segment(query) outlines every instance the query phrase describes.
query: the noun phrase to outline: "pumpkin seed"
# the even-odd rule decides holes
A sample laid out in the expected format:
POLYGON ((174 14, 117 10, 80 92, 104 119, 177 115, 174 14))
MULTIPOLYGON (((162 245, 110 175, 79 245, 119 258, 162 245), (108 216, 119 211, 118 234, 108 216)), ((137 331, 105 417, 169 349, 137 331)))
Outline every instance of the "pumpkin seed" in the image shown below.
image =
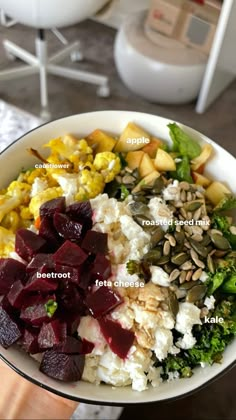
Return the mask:
POLYGON ((177 254, 173 256, 172 255, 171 261, 173 264, 181 266, 179 265, 181 265, 186 261, 187 261, 189 257, 186 253, 182 252, 177 254))
POLYGON ((170 279, 169 277, 170 282, 171 282, 177 279, 180 274, 180 271, 178 269, 174 269, 170 274, 170 279))
POLYGON ((170 254, 170 243, 169 241, 165 241, 163 248, 163 255, 166 256, 170 254))
POLYGON ((222 250, 226 250, 230 248, 230 244, 228 240, 223 236, 222 236, 217 233, 215 233, 211 234, 210 232, 210 236, 212 241, 216 248, 222 250))
POLYGON ((200 243, 204 246, 208 246, 210 244, 211 240, 210 236, 208 234, 208 233, 204 235, 203 238, 202 242, 200 243))
POLYGON ((194 212, 199 209, 202 205, 202 202, 200 201, 194 201, 187 203, 185 207, 185 209, 189 212, 194 212))
POLYGON ((158 261, 158 265, 164 265, 169 262, 170 258, 170 256, 162 256, 158 261))
POLYGON ((126 175, 122 178, 124 179, 122 180, 125 185, 129 184, 133 185, 133 183, 137 180, 131 175, 126 175))
POLYGON ((148 212, 149 210, 148 206, 141 202, 132 202, 128 204, 130 205, 129 206, 130 210, 133 215, 142 215, 148 212))
POLYGON ((152 190, 153 194, 157 194, 161 193, 161 192, 164 187, 164 182, 162 178, 163 177, 160 177, 156 179, 152 187, 152 190))
POLYGON ((223 236, 223 233, 220 231, 216 229, 211 229, 209 233, 212 235, 213 234, 218 234, 222 236, 223 236))
POLYGON ((180 285, 179 288, 181 289, 188 290, 192 288, 192 287, 196 285, 196 282, 194 281, 188 281, 190 282, 186 282, 180 285))
MULTIPOLYGON (((180 231, 176 231, 174 235, 176 240, 178 244, 183 244, 185 239, 185 236, 183 231, 181 229, 180 231)), ((177 226, 178 228, 178 225, 177 226)))
POLYGON ((171 274, 173 270, 174 266, 170 263, 166 263, 163 267, 165 271, 169 274, 171 274))
POLYGON ((206 258, 208 254, 208 249, 200 243, 190 238, 189 241, 192 247, 197 253, 198 254, 204 258, 206 258))
POLYGON ((187 292, 186 301, 191 303, 192 302, 196 302, 200 300, 205 296, 207 289, 208 288, 204 285, 195 285, 187 292))
POLYGON ((211 273, 215 273, 215 268, 213 260, 210 254, 209 256, 208 254, 207 259, 207 265, 211 273))
POLYGON ((136 177, 136 180, 140 178, 140 175, 138 169, 137 168, 133 170, 132 175, 135 179, 136 177))
POLYGON ((151 234, 151 240, 150 238, 151 247, 153 247, 157 245, 163 238, 164 236, 164 232, 159 225, 158 227, 156 227, 154 231, 151 234))
POLYGON ((220 257, 220 258, 224 256, 228 253, 228 249, 227 251, 219 250, 215 250, 214 256, 215 254, 216 257, 220 257))
POLYGON ((148 252, 143 256, 143 260, 146 262, 153 263, 159 263, 159 259, 161 258, 162 254, 160 249, 156 248, 154 249, 153 249, 148 252))
POLYGON ((150 221, 150 218, 144 215, 136 215, 134 216, 133 217, 133 218, 137 224, 139 224, 141 227, 146 228, 144 227, 148 228, 152 228, 153 226, 145 224, 147 223, 145 222, 150 221))
POLYGON ((174 317, 175 318, 179 310, 179 305, 178 300, 175 293, 173 291, 169 290, 167 301, 169 309, 172 313, 174 317))

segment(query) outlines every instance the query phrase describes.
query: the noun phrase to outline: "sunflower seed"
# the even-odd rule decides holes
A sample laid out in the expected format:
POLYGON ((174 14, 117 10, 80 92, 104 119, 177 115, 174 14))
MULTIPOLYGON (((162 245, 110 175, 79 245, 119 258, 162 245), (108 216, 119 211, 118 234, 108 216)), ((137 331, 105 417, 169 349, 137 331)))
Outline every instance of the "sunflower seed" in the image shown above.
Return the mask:
POLYGON ((186 280, 187 282, 191 280, 193 272, 192 270, 191 270, 187 272, 186 276, 186 280))
POLYGON ((186 201, 186 191, 184 190, 182 190, 180 196, 181 201, 184 202, 186 201))
POLYGON ((170 251, 170 243, 169 241, 165 241, 163 248, 163 255, 165 256, 169 255, 170 251))
POLYGON ((192 265, 191 261, 187 261, 181 265, 180 268, 182 270, 187 271, 192 269, 192 265))
POLYGON ((186 198, 188 202, 192 201, 192 194, 189 190, 187 193, 187 197, 186 198))
POLYGON ((203 231, 201 227, 199 226, 193 226, 192 229, 193 234, 197 234, 202 235, 203 233, 203 231))
POLYGON ((203 307, 201 310, 200 314, 200 318, 205 318, 209 313, 209 311, 207 307, 203 307))
POLYGON ((184 190, 187 191, 189 190, 190 186, 191 185, 187 182, 183 181, 181 183, 180 181, 179 187, 184 190))
POLYGON ((185 209, 184 208, 183 206, 180 210, 180 214, 186 219, 187 217, 187 213, 185 209))
POLYGON ((191 247, 190 243, 186 240, 184 243, 184 246, 189 249, 191 249, 191 247))
POLYGON ((232 235, 236 235, 236 226, 231 226, 229 229, 232 235))
POLYGON ((177 279, 180 274, 180 271, 178 269, 174 269, 171 273, 169 278, 170 282, 171 282, 177 279))
POLYGON ((193 214, 192 216, 192 212, 187 212, 187 220, 192 220, 193 214))
POLYGON ((176 241, 173 235, 172 235, 168 233, 165 235, 166 240, 167 239, 168 239, 171 246, 171 247, 175 247, 176 245, 176 241))
POLYGON ((202 217, 202 221, 204 221, 204 224, 202 224, 202 229, 205 231, 207 231, 210 227, 211 222, 209 216, 206 215, 202 217))
POLYGON ((199 268, 193 273, 192 278, 193 279, 191 280, 196 281, 201 277, 202 273, 202 269, 200 268, 199 268))
POLYGON ((204 198, 204 196, 200 191, 196 191, 195 195, 196 193, 196 197, 200 198, 204 198))
POLYGON ((203 236, 198 234, 195 234, 191 236, 192 239, 198 242, 202 242, 203 238, 203 236))
POLYGON ((186 274, 188 274, 184 271, 183 270, 180 274, 179 279, 180 284, 184 283, 186 279, 186 274))
POLYGON ((191 236, 192 232, 192 226, 186 225, 184 225, 184 231, 190 234, 191 236))
POLYGON ((181 232, 181 226, 177 224, 176 227, 176 232, 179 233, 181 232))
POLYGON ((205 266, 205 264, 198 258, 198 254, 192 249, 191 248, 190 253, 191 257, 195 264, 199 267, 203 269, 205 266))
POLYGON ((133 184, 135 182, 135 178, 131 175, 126 175, 122 178, 124 179, 122 180, 124 184, 133 184))
POLYGON ((200 219, 201 214, 202 210, 201 206, 200 208, 195 211, 193 215, 193 219, 196 221, 200 219))
POLYGON ((183 202, 182 201, 178 201, 175 203, 175 207, 178 208, 184 207, 183 206, 183 202))

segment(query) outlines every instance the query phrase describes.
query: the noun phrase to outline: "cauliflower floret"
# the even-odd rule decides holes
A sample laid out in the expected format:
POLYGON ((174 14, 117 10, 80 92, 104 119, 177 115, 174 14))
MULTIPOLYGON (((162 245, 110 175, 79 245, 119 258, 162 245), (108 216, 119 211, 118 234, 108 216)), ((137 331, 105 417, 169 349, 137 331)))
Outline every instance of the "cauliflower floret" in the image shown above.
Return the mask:
POLYGON ((94 165, 97 171, 101 171, 101 173, 103 176, 106 183, 111 182, 120 171, 121 169, 120 158, 113 153, 111 152, 101 152, 96 155, 94 161, 94 165))
POLYGON ((0 196, 0 222, 1 222, 4 216, 8 214, 11 210, 15 209, 20 203, 20 198, 16 196, 11 197, 6 195, 4 196, 0 196))
POLYGON ((59 187, 52 187, 54 188, 49 188, 39 193, 31 199, 30 203, 29 204, 29 209, 30 211, 33 215, 35 219, 38 217, 39 213, 39 209, 42 204, 50 200, 61 196, 62 194, 62 189, 59 187))
POLYGON ((36 177, 32 185, 31 193, 31 197, 33 197, 39 193, 40 193, 47 189, 48 188, 48 184, 46 180, 38 177, 36 177))

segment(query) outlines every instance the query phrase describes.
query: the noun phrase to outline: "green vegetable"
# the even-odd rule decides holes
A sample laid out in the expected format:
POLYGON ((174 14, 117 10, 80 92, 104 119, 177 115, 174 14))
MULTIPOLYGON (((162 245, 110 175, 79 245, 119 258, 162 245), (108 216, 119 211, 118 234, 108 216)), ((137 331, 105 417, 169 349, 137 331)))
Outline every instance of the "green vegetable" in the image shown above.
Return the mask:
POLYGON ((233 273, 228 280, 224 283, 222 287, 222 291, 226 293, 236 294, 236 273, 233 273))
POLYGON ((129 275, 137 274, 139 278, 145 280, 143 281, 147 282, 150 280, 151 276, 149 265, 148 263, 143 261, 129 260, 126 264, 126 269, 129 275))
POLYGON ((226 195, 217 205, 214 209, 215 212, 223 211, 228 210, 235 209, 236 207, 236 197, 235 197, 231 195, 226 195))
POLYGON ((140 271, 140 263, 137 261, 133 260, 129 260, 126 264, 126 269, 128 273, 128 274, 132 275, 134 274, 138 274, 140 271))
POLYGON ((57 302, 53 301, 55 300, 49 299, 51 300, 47 300, 49 301, 44 305, 48 316, 51 317, 53 316, 56 311, 58 306, 57 302))
POLYGON ((122 153, 115 153, 118 158, 119 156, 121 167, 121 169, 123 169, 127 166, 127 162, 126 162, 125 158, 122 153))
POLYGON ((180 181, 185 181, 191 183, 193 183, 193 180, 191 174, 191 169, 189 160, 187 156, 183 156, 181 162, 177 163, 176 167, 176 171, 172 172, 171 173, 171 177, 180 181))
POLYGON ((208 289, 208 295, 211 295, 221 286, 228 275, 227 271, 217 271, 216 273, 211 276, 210 275, 210 280, 207 281, 210 282, 210 286, 208 289))
POLYGON ((122 185, 120 186, 121 194, 121 199, 122 201, 126 199, 130 193, 129 190, 124 186, 126 185, 122 185))
POLYGON ((236 235, 232 234, 230 231, 230 227, 235 225, 230 224, 229 220, 228 220, 227 216, 221 215, 217 213, 214 213, 212 217, 212 227, 221 231, 228 240, 233 250, 234 249, 235 251, 236 247, 236 235))
POLYGON ((194 140, 186 133, 175 123, 170 123, 168 125, 170 132, 170 136, 173 142, 173 151, 175 151, 180 152, 181 156, 186 156, 190 159, 193 159, 201 154, 201 147, 198 142, 194 140))

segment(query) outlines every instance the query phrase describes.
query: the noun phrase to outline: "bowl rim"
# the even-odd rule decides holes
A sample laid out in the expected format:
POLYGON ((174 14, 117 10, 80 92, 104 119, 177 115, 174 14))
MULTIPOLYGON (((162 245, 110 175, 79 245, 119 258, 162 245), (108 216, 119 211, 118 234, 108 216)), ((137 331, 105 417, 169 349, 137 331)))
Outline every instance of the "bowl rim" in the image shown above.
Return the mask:
MULTIPOLYGON (((0 348, 0 359, 18 374, 22 377, 35 385, 40 387, 61 397, 74 401, 89 404, 93 404, 115 406, 122 406, 124 407, 136 404, 163 404, 167 402, 170 402, 184 398, 194 394, 194 393, 203 389, 223 376, 236 366, 236 354, 235 356, 235 360, 228 365, 216 375, 205 382, 199 385, 187 392, 172 397, 149 401, 139 401, 139 398, 135 401, 119 402, 105 401, 93 399, 92 400, 85 398, 78 397, 65 393, 54 388, 49 385, 47 385, 39 380, 33 378, 17 367, 4 356, 1 353, 1 346, 0 348)), ((0 157, 13 146, 31 133, 38 130, 42 127, 70 118, 76 117, 81 115, 86 116, 93 114, 100 114, 109 113, 118 114, 122 113, 139 116, 140 115, 160 118, 169 122, 174 121, 171 118, 163 117, 159 115, 142 112, 129 110, 111 110, 107 110, 91 111, 89 112, 73 114, 58 118, 45 122, 23 134, 8 145, 0 153, 0 157)), ((230 152, 201 132, 187 125, 177 121, 177 123, 186 128, 192 130, 192 132, 196 133, 206 141, 214 145, 215 144, 218 148, 223 150, 230 158, 235 158, 230 152)))

